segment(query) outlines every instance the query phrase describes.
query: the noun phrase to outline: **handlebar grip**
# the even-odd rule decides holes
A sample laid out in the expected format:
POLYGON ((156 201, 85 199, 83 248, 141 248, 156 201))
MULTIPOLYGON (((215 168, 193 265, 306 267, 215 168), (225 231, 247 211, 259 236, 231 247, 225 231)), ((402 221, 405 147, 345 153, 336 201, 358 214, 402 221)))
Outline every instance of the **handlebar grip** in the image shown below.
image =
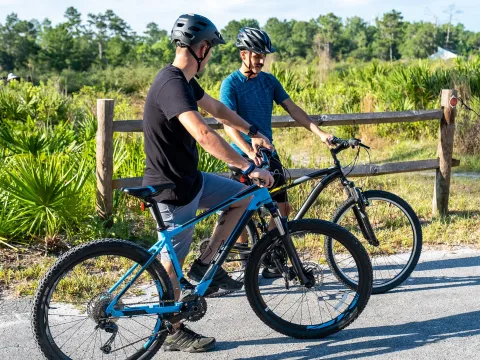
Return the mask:
POLYGON ((257 178, 253 178, 252 180, 254 184, 255 183, 257 185, 265 185, 265 182, 261 179, 257 178))
POLYGON ((257 151, 257 155, 260 154, 262 158, 262 162, 261 167, 268 170, 270 167, 270 159, 268 159, 272 156, 272 152, 268 149, 263 147, 259 147, 257 151))
POLYGON ((343 140, 334 136, 329 139, 330 144, 334 145, 338 145, 342 143, 343 141, 343 140))

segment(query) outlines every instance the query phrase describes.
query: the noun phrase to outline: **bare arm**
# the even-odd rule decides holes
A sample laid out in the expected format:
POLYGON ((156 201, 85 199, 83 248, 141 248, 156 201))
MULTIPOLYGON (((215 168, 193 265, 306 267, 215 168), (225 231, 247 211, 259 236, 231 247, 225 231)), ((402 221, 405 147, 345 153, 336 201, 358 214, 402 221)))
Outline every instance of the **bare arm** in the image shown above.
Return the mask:
MULTIPOLYGON (((178 115, 178 118, 181 123, 192 136, 208 153, 225 162, 239 168, 244 171, 250 167, 250 163, 239 154, 217 133, 207 125, 201 115, 196 111, 188 111, 178 115)), ((268 171, 261 169, 255 169, 249 176, 252 178, 259 178, 264 181, 267 188, 273 185, 273 179, 268 171)))
MULTIPOLYGON (((236 130, 245 134, 249 133, 250 124, 249 124, 235 112, 230 109, 218 100, 214 99, 205 93, 201 100, 197 102, 200 107, 209 113, 214 117, 221 123, 236 130)), ((264 146, 273 151, 273 147, 269 140, 261 133, 257 133, 257 135, 253 136, 252 139, 258 139, 254 144, 264 146)))
POLYGON ((243 170, 246 170, 250 164, 241 156, 217 133, 207 125, 201 115, 195 111, 188 111, 179 115, 178 118, 184 127, 205 150, 217 158, 243 170))
POLYGON ((245 134, 248 134, 250 125, 242 118, 235 112, 230 109, 222 103, 205 93, 201 100, 197 102, 200 107, 209 113, 219 121, 223 124, 233 128, 245 134))
POLYGON ((233 141, 248 157, 254 161, 257 166, 261 166, 261 159, 257 157, 256 152, 248 142, 242 137, 240 132, 237 130, 228 126, 224 126, 225 131, 227 134, 233 141))
POLYGON ((289 113, 292 118, 304 127, 320 137, 324 143, 328 145, 328 139, 332 137, 332 135, 321 130, 309 117, 304 110, 297 105, 289 98, 281 103, 281 106, 289 113))

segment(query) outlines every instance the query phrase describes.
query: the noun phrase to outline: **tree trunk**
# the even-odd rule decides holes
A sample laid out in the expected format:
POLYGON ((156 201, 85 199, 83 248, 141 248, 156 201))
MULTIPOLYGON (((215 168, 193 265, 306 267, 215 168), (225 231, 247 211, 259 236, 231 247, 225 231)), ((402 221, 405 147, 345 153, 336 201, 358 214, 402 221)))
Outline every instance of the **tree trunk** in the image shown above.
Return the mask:
POLYGON ((390 44, 390 49, 389 47, 390 53, 390 61, 393 62, 393 32, 391 35, 390 44))
POLYGON ((447 32, 446 41, 445 48, 448 49, 449 49, 449 42, 450 26, 450 22, 448 25, 447 32))

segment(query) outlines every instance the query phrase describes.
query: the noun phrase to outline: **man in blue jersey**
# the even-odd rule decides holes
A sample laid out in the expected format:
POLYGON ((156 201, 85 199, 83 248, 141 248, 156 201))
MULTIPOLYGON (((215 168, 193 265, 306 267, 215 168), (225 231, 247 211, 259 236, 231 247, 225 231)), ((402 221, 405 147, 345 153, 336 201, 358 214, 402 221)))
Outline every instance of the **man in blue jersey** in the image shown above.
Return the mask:
MULTIPOLYGON (((244 27, 238 33, 236 45, 239 50, 242 63, 241 67, 226 78, 222 83, 220 93, 220 101, 237 113, 250 124, 254 126, 272 142, 272 135, 271 120, 274 101, 285 109, 294 120, 318 136, 328 146, 332 135, 321 130, 315 124, 303 110, 293 102, 280 83, 273 75, 262 71, 267 54, 275 52, 267 33, 259 29, 244 27)), ((257 156, 251 140, 248 136, 230 127, 225 126, 226 133, 233 139, 232 147, 242 155, 252 160, 256 165, 260 165, 261 161, 257 156)), ((270 171, 282 174, 275 177, 275 186, 285 185, 285 178, 278 154, 275 151, 270 171)), ((283 216, 287 216, 290 211, 286 191, 273 197, 278 203, 279 209, 283 216)), ((262 272, 265 277, 276 277, 282 274, 266 269, 262 272)), ((244 235, 240 238, 239 243, 246 243, 246 236, 244 235)))

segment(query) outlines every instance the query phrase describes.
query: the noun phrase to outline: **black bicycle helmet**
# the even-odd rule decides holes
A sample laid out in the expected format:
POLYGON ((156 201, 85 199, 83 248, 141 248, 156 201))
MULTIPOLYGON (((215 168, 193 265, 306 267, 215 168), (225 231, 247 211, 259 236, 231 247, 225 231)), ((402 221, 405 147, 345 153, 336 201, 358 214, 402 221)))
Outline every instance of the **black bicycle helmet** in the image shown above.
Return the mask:
POLYGON ((171 42, 182 47, 190 47, 195 45, 204 40, 208 42, 211 47, 222 44, 225 44, 225 41, 215 25, 207 18, 203 16, 195 14, 184 14, 177 19, 171 31, 171 42))
POLYGON ((275 50, 272 46, 270 39, 267 33, 261 30, 249 27, 243 27, 239 32, 237 36, 236 47, 242 50, 247 50, 259 54, 270 54, 275 52, 275 50))

